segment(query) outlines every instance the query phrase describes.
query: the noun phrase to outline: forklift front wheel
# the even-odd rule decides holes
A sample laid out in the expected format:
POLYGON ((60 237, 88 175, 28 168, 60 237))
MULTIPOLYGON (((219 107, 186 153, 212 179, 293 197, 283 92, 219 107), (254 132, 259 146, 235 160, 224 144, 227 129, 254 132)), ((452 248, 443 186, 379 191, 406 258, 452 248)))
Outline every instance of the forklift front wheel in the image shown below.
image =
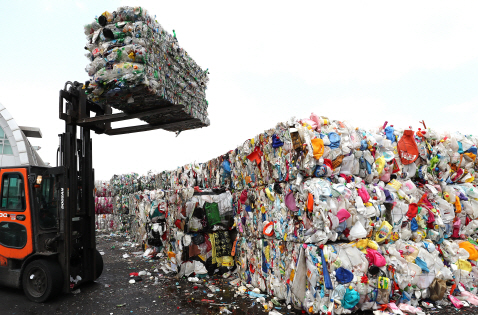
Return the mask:
POLYGON ((22 282, 24 293, 31 301, 41 303, 58 294, 61 290, 63 277, 62 274, 62 270, 59 264, 55 262, 41 259, 42 260, 36 260, 27 265, 23 273, 22 282))
POLYGON ((104 265, 103 262, 103 258, 99 251, 97 249, 95 254, 96 256, 96 273, 95 280, 96 280, 101 276, 103 269, 104 265))

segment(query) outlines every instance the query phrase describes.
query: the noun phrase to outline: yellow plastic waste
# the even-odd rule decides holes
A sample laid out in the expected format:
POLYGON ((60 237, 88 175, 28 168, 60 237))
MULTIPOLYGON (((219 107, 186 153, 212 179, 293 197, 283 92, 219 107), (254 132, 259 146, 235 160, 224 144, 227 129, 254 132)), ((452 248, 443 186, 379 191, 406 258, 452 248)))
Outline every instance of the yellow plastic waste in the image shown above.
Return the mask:
POLYGON ((392 228, 393 228, 387 221, 383 221, 381 225, 375 236, 375 241, 379 243, 383 242, 389 238, 392 232, 392 228))
POLYGON ((471 263, 465 260, 461 259, 459 259, 455 264, 457 265, 458 269, 464 270, 470 272, 472 271, 471 263))

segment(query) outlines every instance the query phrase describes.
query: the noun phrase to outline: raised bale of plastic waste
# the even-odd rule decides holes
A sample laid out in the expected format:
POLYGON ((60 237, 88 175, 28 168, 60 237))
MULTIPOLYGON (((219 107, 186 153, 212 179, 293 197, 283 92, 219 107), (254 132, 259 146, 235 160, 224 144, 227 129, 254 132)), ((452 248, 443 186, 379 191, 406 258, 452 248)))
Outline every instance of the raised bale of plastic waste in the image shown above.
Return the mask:
POLYGON ((141 7, 128 7, 124 6, 111 13, 106 11, 85 27, 87 56, 91 60, 85 69, 91 77, 86 87, 90 99, 96 103, 105 104, 129 114, 175 105, 177 109, 164 113, 147 116, 142 119, 152 125, 163 125, 163 130, 178 131, 204 127, 210 124, 207 112, 208 103, 205 94, 208 82, 208 70, 203 70, 178 43, 177 37, 166 32, 160 24, 141 7))

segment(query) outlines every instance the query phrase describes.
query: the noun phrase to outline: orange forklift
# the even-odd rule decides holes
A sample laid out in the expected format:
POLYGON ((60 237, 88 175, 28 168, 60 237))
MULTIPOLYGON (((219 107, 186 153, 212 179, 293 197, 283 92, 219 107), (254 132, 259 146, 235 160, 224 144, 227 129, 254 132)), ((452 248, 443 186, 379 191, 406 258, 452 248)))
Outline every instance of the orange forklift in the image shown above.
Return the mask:
MULTIPOLYGON (((83 84, 76 82, 66 82, 64 89, 60 91, 59 106, 59 118, 65 121, 66 127, 65 133, 59 135, 59 147, 57 153, 56 167, 19 166, 0 169, 0 285, 23 289, 26 296, 32 301, 43 302, 56 295, 70 292, 83 283, 95 281, 101 274, 103 269, 103 260, 96 248, 95 233, 94 185, 94 171, 92 163, 92 143, 90 132, 93 131, 99 134, 116 135, 170 127, 175 123, 156 125, 146 124, 113 129, 110 123, 124 120, 170 113, 182 109, 182 105, 160 104, 156 108, 145 111, 136 110, 129 112, 114 113, 110 105, 97 104, 87 99, 83 84)), ((180 120, 177 124, 186 123, 180 120)))

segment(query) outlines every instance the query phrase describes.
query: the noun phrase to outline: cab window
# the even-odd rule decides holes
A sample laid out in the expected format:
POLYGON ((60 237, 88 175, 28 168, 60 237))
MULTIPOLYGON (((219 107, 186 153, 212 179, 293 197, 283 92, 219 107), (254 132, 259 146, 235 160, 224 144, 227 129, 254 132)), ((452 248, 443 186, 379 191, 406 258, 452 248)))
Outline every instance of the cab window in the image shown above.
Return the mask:
POLYGON ((6 247, 15 248, 22 248, 26 245, 27 241, 27 234, 26 227, 20 224, 12 222, 7 222, 3 221, 5 222, 0 222, 0 244, 6 247))
POLYGON ((42 182, 39 186, 35 186, 36 188, 36 195, 37 201, 39 205, 39 221, 41 229, 48 229, 57 227, 58 219, 58 212, 57 208, 58 204, 58 194, 55 188, 55 177, 47 175, 48 176, 43 176, 42 182))
POLYGON ((23 211, 26 207, 25 196, 24 183, 23 176, 18 173, 5 173, 2 178, 1 201, 1 206, 2 210, 19 211, 23 211))

